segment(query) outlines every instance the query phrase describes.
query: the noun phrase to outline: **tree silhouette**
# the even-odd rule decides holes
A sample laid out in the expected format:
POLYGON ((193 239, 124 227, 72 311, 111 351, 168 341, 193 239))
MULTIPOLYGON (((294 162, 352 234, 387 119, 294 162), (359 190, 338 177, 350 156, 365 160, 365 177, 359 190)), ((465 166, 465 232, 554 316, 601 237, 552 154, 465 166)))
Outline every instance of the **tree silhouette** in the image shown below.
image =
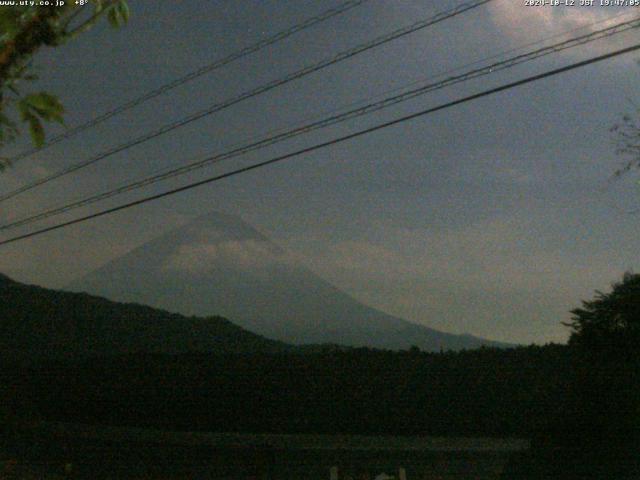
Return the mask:
POLYGON ((502 478, 541 479, 546 478, 579 479, 640 479, 640 461, 637 454, 640 443, 640 351, 638 342, 640 338, 640 274, 625 273, 621 282, 613 283, 611 293, 596 292, 594 299, 582 302, 582 307, 572 310, 572 321, 564 324, 572 329, 569 345, 572 377, 562 398, 558 398, 559 409, 555 415, 551 415, 549 423, 533 438, 530 452, 510 465, 502 478))
POLYGON ((563 324, 573 329, 569 343, 597 353, 607 350, 617 353, 632 354, 637 354, 640 337, 640 275, 628 272, 623 275, 622 281, 612 285, 612 290, 609 294, 596 291, 595 299, 582 302, 583 306, 571 311, 573 315, 571 322, 563 324))

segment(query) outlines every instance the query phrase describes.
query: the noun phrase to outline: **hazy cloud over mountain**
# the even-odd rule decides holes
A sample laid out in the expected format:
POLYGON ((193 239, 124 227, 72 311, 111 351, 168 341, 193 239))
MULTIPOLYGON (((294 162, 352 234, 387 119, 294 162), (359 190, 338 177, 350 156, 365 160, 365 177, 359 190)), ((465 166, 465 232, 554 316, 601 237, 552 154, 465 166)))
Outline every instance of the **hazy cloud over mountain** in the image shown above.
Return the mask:
MULTIPOLYGON (((70 285, 71 290, 92 293, 120 301, 142 303, 189 315, 195 314, 201 316, 224 315, 243 327, 268 337, 295 343, 335 343, 347 345, 399 349, 415 345, 427 350, 467 348, 489 342, 469 336, 458 336, 430 329, 428 317, 421 325, 388 315, 362 304, 305 268, 303 264, 236 217, 214 213, 210 213, 156 238, 123 256, 112 261, 70 285)), ((364 261, 382 250, 364 251, 360 248, 364 261)), ((354 269, 355 262, 346 261, 341 268, 354 269)))

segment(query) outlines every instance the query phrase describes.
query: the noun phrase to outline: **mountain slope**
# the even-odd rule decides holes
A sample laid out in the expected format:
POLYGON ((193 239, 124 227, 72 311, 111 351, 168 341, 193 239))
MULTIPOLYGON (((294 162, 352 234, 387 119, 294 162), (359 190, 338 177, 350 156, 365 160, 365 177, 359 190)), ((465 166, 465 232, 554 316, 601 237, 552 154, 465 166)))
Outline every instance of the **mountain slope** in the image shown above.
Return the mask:
POLYGON ((191 315, 220 314, 255 333, 292 343, 337 343, 345 345, 396 349, 407 348, 414 345, 426 350, 475 348, 481 345, 499 345, 492 342, 466 335, 447 334, 384 313, 362 304, 300 265, 293 257, 237 217, 212 212, 159 237, 114 260, 73 283, 68 288, 75 291, 84 291, 121 301, 138 302, 191 315))
POLYGON ((19 283, 0 274, 0 351, 7 355, 13 354, 31 358, 88 355, 108 355, 138 353, 171 353, 204 352, 210 353, 275 352, 290 350, 290 346, 258 336, 243 329, 220 317, 197 318, 184 316, 135 304, 122 304, 86 294, 57 291, 19 283))

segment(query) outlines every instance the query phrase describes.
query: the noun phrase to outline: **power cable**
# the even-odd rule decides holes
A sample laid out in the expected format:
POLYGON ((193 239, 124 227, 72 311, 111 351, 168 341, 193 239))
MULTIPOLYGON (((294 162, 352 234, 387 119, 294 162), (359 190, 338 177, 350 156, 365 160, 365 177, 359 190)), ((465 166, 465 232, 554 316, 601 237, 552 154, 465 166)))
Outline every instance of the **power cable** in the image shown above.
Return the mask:
POLYGON ((455 106, 553 76, 635 51, 640 50, 640 44, 628 47, 552 70, 500 86, 496 87, 424 110, 389 121, 343 136, 254 164, 211 177, 176 188, 78 218, 7 239, 0 242, 0 246, 29 238, 123 210, 127 209, 214 182, 273 164, 349 140, 386 128, 455 106))
POLYGON ((247 99, 254 97, 315 72, 401 37, 456 16, 490 2, 494 0, 477 0, 472 2, 468 2, 382 36, 309 66, 220 103, 214 105, 140 136, 125 143, 112 148, 94 157, 75 164, 18 188, 0 196, 0 202, 4 201, 39 186, 61 177, 77 171, 111 156, 177 129, 210 115, 230 107, 247 99))
POLYGON ((48 140, 42 147, 29 149, 11 158, 13 162, 26 158, 64 140, 68 139, 113 117, 204 75, 285 39, 297 33, 345 12, 370 0, 350 0, 334 8, 327 10, 316 16, 309 18, 298 24, 277 33, 267 38, 202 67, 146 93, 104 113, 84 123, 74 127, 48 140))
POLYGON ((520 64, 534 60, 547 55, 582 45, 640 27, 640 18, 624 22, 552 45, 541 48, 437 82, 421 86, 415 89, 336 115, 263 139, 259 141, 176 168, 130 183, 108 191, 14 221, 0 226, 0 230, 15 228, 97 202, 183 174, 278 143, 288 139, 381 110, 424 94, 466 81, 511 68, 520 64))

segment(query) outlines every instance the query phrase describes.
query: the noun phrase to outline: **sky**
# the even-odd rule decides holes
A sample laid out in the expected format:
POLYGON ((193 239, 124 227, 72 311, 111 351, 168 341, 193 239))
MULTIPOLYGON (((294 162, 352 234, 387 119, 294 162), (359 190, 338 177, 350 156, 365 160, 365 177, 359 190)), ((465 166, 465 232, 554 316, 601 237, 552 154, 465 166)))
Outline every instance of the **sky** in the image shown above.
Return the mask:
MULTIPOLYGON (((614 182, 611 174, 624 163, 609 129, 640 102, 638 54, 630 54, 471 102, 263 168, 109 216, 1 247, 0 271, 22 281, 56 289, 172 228, 213 210, 238 215, 327 280, 363 302, 394 315, 441 330, 518 343, 565 342, 570 310, 638 266, 637 243, 640 231, 640 192, 636 173, 614 182)), ((117 186, 123 183, 267 136, 271 132, 323 117, 352 104, 388 95, 391 91, 496 55, 501 59, 524 51, 504 53, 531 43, 542 46, 640 15, 639 7, 563 6, 528 7, 523 0, 493 0, 489 4, 369 51, 206 118, 0 204, 0 221, 4 222, 117 186)), ((337 1, 184 0, 180 2, 131 1, 131 22, 119 31, 102 24, 66 46, 39 51, 34 63, 41 79, 32 88, 57 93, 66 107, 66 125, 74 126, 165 83, 341 3, 337 1)), ((71 139, 21 161, 0 176, 0 192, 8 191, 194 112, 381 35, 457 5, 460 1, 369 0, 360 6, 163 95, 71 139)), ((540 72, 636 43, 640 36, 635 30, 426 95, 377 113, 322 130, 100 203, 107 207, 285 153, 540 72)), ((95 204, 12 232, 19 233, 98 210, 95 204)), ((3 153, 11 155, 29 146, 26 137, 3 153)), ((54 126, 47 131, 52 135, 64 130, 54 126)))

